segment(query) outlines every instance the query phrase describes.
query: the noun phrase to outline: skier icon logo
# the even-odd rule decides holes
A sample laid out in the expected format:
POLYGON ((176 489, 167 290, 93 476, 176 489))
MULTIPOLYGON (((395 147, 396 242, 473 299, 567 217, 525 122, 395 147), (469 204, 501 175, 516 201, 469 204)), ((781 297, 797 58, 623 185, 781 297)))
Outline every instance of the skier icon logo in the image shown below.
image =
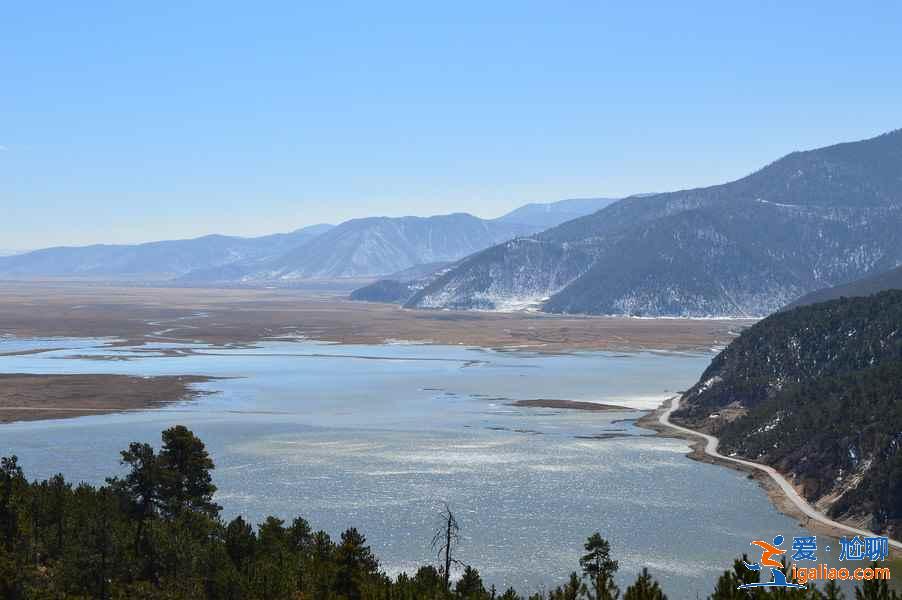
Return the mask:
POLYGON ((744 566, 751 571, 760 571, 765 567, 769 567, 771 571, 771 582, 763 582, 751 583, 738 586, 738 589, 761 588, 779 587, 782 588, 804 588, 805 586, 795 583, 787 582, 785 575, 782 570, 784 565, 772 557, 786 553, 784 549, 778 547, 783 544, 784 539, 782 535, 777 535, 773 540, 772 544, 762 540, 751 541, 751 545, 759 547, 762 552, 759 562, 751 564, 743 561, 744 566))

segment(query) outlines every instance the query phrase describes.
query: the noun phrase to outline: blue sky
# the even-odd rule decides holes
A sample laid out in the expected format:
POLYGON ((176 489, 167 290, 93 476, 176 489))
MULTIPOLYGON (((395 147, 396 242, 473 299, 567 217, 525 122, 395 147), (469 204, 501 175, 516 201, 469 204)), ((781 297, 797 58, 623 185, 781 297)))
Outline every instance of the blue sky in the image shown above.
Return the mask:
POLYGON ((214 232, 253 235, 367 215, 420 215, 464 211, 491 218, 526 202, 668 190, 712 184, 741 176, 790 151, 867 137, 902 126, 901 4, 888 2, 542 2, 368 3, 316 2, 105 3, 87 2, 7 2, 0 18, 0 249, 177 238, 214 232))

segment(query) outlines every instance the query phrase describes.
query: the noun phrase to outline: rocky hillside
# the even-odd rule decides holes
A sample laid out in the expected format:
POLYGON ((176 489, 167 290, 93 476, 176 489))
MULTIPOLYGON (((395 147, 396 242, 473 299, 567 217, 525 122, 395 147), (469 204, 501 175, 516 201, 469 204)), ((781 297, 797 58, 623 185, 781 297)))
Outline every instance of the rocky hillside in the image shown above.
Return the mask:
POLYGON ((690 427, 713 432, 721 438, 721 451, 772 465, 798 483, 807 499, 835 517, 857 520, 872 528, 902 532, 902 291, 894 290, 867 297, 840 299, 777 313, 746 330, 712 361, 698 383, 683 396, 681 409, 674 414, 674 420, 690 427))
POLYGON ((740 180, 718 186, 624 199, 588 216, 570 221, 525 240, 516 239, 471 257, 413 297, 407 306, 500 309, 530 305, 549 312, 665 316, 766 315, 807 292, 852 280, 902 264, 902 133, 901 129, 876 138, 789 155, 740 180))

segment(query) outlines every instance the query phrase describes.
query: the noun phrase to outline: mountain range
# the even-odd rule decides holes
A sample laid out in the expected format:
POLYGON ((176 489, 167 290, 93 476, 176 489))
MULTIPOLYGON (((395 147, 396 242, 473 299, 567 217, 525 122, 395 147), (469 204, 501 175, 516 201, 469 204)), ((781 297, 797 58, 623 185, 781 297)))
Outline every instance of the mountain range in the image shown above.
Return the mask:
POLYGON ((131 245, 96 245, 81 247, 57 247, 0 257, 0 277, 12 278, 51 277, 151 281, 174 281, 184 285, 204 285, 220 283, 266 284, 311 279, 385 276, 402 270, 417 269, 420 276, 430 272, 428 265, 448 263, 517 236, 528 235, 570 219, 590 213, 613 201, 608 198, 566 200, 544 204, 528 204, 496 219, 482 219, 463 213, 425 217, 375 217, 349 220, 338 225, 314 225, 289 233, 250 238, 215 235, 186 240, 173 240, 131 245))
POLYGON ((354 295, 362 299, 393 299, 408 307, 503 310, 528 308, 553 313, 614 314, 641 316, 764 316, 811 293, 902 266, 902 129, 872 139, 790 154, 741 179, 720 185, 660 194, 642 194, 619 200, 594 198, 525 205, 497 219, 482 219, 463 213, 425 217, 371 217, 254 238, 214 235, 193 239, 138 244, 51 248, 0 258, 0 278, 52 277, 175 282, 181 285, 279 285, 309 279, 393 277, 393 281, 354 295))
POLYGON ((252 268, 244 276, 244 280, 289 280, 319 278, 364 277, 389 274, 421 264, 456 260, 485 248, 518 236, 534 233, 536 228, 528 225, 481 219, 465 213, 428 217, 403 217, 399 218, 377 217, 350 220, 317 237, 315 243, 302 245, 264 264, 252 268))
POLYGON ((807 293, 902 265, 902 129, 872 139, 790 154, 744 178, 717 186, 623 199, 585 217, 574 219, 533 236, 511 240, 466 258, 408 299, 406 306, 422 308, 497 309, 532 307, 551 313, 614 314, 645 316, 758 316, 768 314, 807 293))
POLYGON ((307 242, 332 228, 332 225, 314 225, 291 232, 250 238, 219 235, 210 235, 192 239, 152 242, 133 245, 108 245, 102 244, 80 247, 53 247, 0 258, 0 276, 9 278, 28 277, 71 277, 150 280, 167 280, 182 276, 197 269, 220 268, 239 261, 252 262, 278 255, 307 242))

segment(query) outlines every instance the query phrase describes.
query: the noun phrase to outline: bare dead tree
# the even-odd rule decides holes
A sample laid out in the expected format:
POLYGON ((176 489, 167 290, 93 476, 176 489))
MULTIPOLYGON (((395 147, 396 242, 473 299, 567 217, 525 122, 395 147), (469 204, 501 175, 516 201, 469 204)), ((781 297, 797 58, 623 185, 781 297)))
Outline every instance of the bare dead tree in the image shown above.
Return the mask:
POLYGON ((450 589, 450 571, 452 564, 466 566, 462 562, 454 558, 454 551, 460 540, 460 529, 455 517, 447 503, 444 503, 444 509, 440 512, 441 518, 441 525, 436 529, 432 541, 432 548, 437 551, 437 556, 444 564, 442 573, 445 589, 450 589))

